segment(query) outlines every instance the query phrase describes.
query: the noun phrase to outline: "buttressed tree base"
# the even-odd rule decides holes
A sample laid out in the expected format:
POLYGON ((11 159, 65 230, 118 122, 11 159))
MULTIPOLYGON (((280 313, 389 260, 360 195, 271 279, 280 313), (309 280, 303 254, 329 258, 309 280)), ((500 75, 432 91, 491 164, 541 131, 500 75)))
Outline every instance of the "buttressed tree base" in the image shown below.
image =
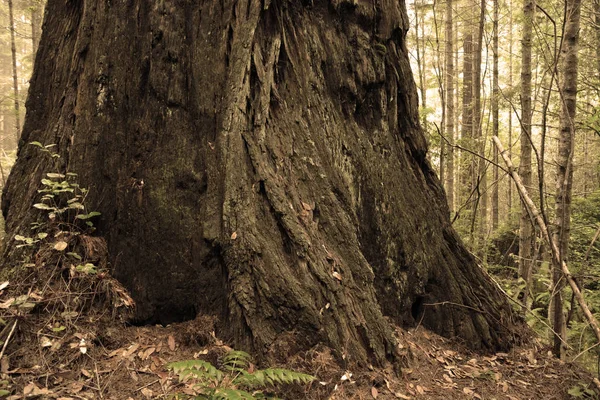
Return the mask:
POLYGON ((409 20, 402 0, 259 0, 149 1, 49 0, 27 104, 27 114, 17 161, 2 197, 7 230, 6 268, 19 263, 12 237, 28 229, 41 177, 52 165, 30 142, 55 143, 60 172, 77 172, 82 185, 91 189, 86 203, 102 213, 96 232, 107 240, 112 273, 130 290, 137 303, 136 322, 165 324, 192 318, 201 313, 219 316, 219 334, 238 348, 262 353, 284 336, 292 335, 298 351, 324 342, 352 361, 381 363, 394 358, 396 345, 386 316, 403 325, 420 323, 442 335, 461 338, 473 348, 494 349, 510 347, 513 328, 511 309, 493 282, 483 273, 451 227, 443 188, 426 158, 427 145, 418 120, 416 92, 404 42, 409 20))

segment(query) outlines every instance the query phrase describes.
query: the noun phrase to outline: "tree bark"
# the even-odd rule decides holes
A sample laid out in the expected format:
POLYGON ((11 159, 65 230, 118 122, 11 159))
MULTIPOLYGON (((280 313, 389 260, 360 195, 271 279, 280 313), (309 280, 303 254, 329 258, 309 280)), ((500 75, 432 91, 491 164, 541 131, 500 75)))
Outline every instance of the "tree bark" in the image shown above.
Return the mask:
MULTIPOLYGON (((481 94, 481 70, 483 47, 486 6, 485 0, 481 0, 480 5, 480 11, 473 63, 473 135, 475 145, 474 150, 484 158, 486 145, 482 132, 482 117, 481 94)), ((485 160, 480 157, 473 157, 474 164, 473 169, 474 173, 473 177, 477 195, 476 207, 473 216, 472 231, 478 225, 478 231, 476 236, 474 231, 472 235, 477 237, 473 243, 479 242, 479 251, 480 255, 485 256, 485 249, 484 244, 487 233, 488 195, 487 192, 487 169, 485 160), (476 224, 477 211, 479 214, 479 224, 476 224)))
MULTIPOLYGON (((463 70, 462 110, 461 133, 461 144, 467 148, 472 148, 473 134, 473 60, 473 30, 471 18, 472 14, 472 10, 466 10, 468 21, 465 25, 465 33, 463 45, 463 70)), ((473 168, 475 161, 472 155, 463 151, 461 163, 462 170, 461 179, 462 192, 460 198, 461 203, 465 203, 465 218, 468 222, 472 220, 474 209, 472 198, 474 188, 473 179, 477 172, 473 168)), ((471 245, 473 245, 471 237, 471 245)))
POLYGON ((41 15, 43 10, 43 6, 40 1, 36 0, 32 0, 30 8, 31 14, 31 24, 32 46, 32 51, 35 58, 39 44, 40 37, 41 19, 41 15))
MULTIPOLYGON (((513 339, 511 310, 501 292, 476 264, 450 225, 443 189, 426 157, 426 142, 419 123, 417 98, 405 44, 408 17, 403 2, 384 0, 373 2, 220 0, 197 2, 135 0, 124 2, 50 0, 28 100, 23 142, 55 143, 62 171, 78 172, 82 185, 89 188, 88 205, 102 213, 97 232, 107 240, 113 274, 129 288, 138 305, 138 323, 168 323, 194 317, 198 312, 219 316, 218 332, 236 347, 264 354, 287 337, 292 353, 324 342, 350 361, 382 363, 395 357, 396 345, 385 315, 404 325, 420 323, 445 336, 460 336, 474 348, 507 348, 513 339)), ((22 145, 2 198, 7 230, 6 264, 19 261, 12 238, 31 223, 36 184, 50 163, 32 146, 22 145)))
MULTIPOLYGON (((520 140, 521 150, 519 169, 519 174, 527 190, 531 190, 532 180, 532 150, 531 135, 532 113, 532 67, 531 63, 533 22, 535 14, 535 0, 524 0, 524 12, 521 55, 522 60, 521 65, 521 136, 520 140)), ((526 288, 523 292, 522 303, 527 304, 531 273, 534 242, 534 230, 525 204, 522 201, 519 228, 519 277, 526 283, 526 288)))
MULTIPOLYGON (((492 97, 491 101, 492 111, 492 126, 493 136, 498 136, 499 132, 499 98, 500 94, 499 85, 499 72, 498 63, 499 59, 498 54, 499 46, 498 29, 499 7, 498 0, 493 0, 493 42, 492 46, 493 58, 492 97)), ((498 151, 494 146, 493 151, 493 159, 494 163, 493 170, 493 183, 491 200, 492 204, 492 228, 494 231, 498 229, 499 221, 499 184, 498 151)))
MULTIPOLYGON (((508 64, 509 68, 509 84, 508 84, 511 95, 513 91, 513 18, 513 5, 512 0, 509 0, 509 7, 509 60, 508 64)), ((512 158, 513 134, 513 115, 514 111, 512 105, 512 96, 511 96, 508 115, 508 156, 512 158)), ((509 178, 508 183, 507 191, 508 203, 507 201, 508 210, 507 214, 512 221, 513 189, 513 182, 509 178)))
POLYGON ((15 29, 13 11, 13 0, 8 0, 9 14, 9 26, 11 42, 12 67, 13 87, 14 105, 15 127, 15 132, 16 142, 18 142, 20 137, 21 127, 20 119, 19 102, 19 98, 18 75, 16 53, 15 33, 15 29))
POLYGON ((445 114, 445 134, 449 142, 447 147, 445 181, 445 186, 449 209, 451 213, 454 211, 454 148, 455 141, 454 106, 454 66, 453 15, 452 0, 446 0, 445 19, 445 66, 444 75, 445 105, 446 109, 445 114))
POLYGON ((566 337, 564 330, 565 321, 562 306, 562 290, 564 286, 561 268, 563 263, 568 263, 568 248, 570 236, 570 227, 573 175, 573 163, 575 132, 575 121, 577 94, 578 60, 581 0, 568 0, 565 4, 565 20, 562 46, 559 90, 561 99, 560 129, 558 146, 556 180, 555 227, 553 239, 558 249, 559 262, 553 270, 553 327, 555 332, 562 333, 563 338, 555 334, 553 351, 556 356, 562 357, 564 353, 563 343, 566 337))

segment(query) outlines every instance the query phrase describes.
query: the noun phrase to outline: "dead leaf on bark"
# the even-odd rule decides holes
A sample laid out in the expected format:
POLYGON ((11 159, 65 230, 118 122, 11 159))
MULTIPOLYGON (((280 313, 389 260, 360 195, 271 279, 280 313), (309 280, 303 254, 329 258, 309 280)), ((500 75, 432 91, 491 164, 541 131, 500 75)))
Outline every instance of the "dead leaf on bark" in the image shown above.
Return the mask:
POLYGON ((235 240, 237 237, 237 232, 233 232, 231 236, 231 240, 235 240))

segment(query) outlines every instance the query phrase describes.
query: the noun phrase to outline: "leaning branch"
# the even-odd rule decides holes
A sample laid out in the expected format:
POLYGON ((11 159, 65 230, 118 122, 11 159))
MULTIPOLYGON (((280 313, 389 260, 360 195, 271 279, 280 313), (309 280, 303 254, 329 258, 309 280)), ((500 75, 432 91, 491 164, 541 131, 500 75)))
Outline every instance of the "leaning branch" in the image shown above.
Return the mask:
POLYGON ((563 274, 568 282, 579 305, 593 330, 598 342, 600 342, 600 328, 596 319, 591 312, 584 298, 582 293, 570 272, 565 261, 561 261, 560 253, 557 245, 550 237, 546 223, 534 203, 529 196, 527 191, 511 160, 505 151, 498 137, 494 135, 493 140, 499 152, 507 165, 510 174, 516 185, 522 200, 526 206, 530 214, 536 221, 544 238, 549 245, 552 253, 553 261, 556 267, 561 269, 563 274))

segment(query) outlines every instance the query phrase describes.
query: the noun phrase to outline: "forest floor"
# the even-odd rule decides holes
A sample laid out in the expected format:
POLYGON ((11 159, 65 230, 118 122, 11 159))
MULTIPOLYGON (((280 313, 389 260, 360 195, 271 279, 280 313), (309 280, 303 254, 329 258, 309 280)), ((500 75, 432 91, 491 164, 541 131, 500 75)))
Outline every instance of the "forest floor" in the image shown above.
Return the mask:
MULTIPOLYGON (((195 320, 166 326, 127 326, 105 315, 99 319, 80 318, 75 333, 64 334, 21 319, 0 362, 0 367, 4 388, 9 392, 8 399, 38 398, 51 399, 135 399, 168 398, 175 393, 192 393, 191 385, 181 384, 167 366, 169 362, 193 359, 205 359, 218 366, 219 358, 230 349, 213 334, 211 318, 200 317, 195 320)), ((277 366, 314 374, 318 379, 307 386, 289 386, 275 395, 289 399, 568 399, 575 398, 567 392, 580 393, 580 398, 596 398, 594 391, 584 394, 584 389, 592 390, 592 377, 578 366, 556 360, 534 339, 525 347, 516 347, 511 352, 482 355, 471 352, 462 346, 419 327, 411 330, 396 329, 400 350, 409 360, 399 376, 391 368, 362 370, 340 368, 327 349, 315 349, 291 358, 277 366)))

